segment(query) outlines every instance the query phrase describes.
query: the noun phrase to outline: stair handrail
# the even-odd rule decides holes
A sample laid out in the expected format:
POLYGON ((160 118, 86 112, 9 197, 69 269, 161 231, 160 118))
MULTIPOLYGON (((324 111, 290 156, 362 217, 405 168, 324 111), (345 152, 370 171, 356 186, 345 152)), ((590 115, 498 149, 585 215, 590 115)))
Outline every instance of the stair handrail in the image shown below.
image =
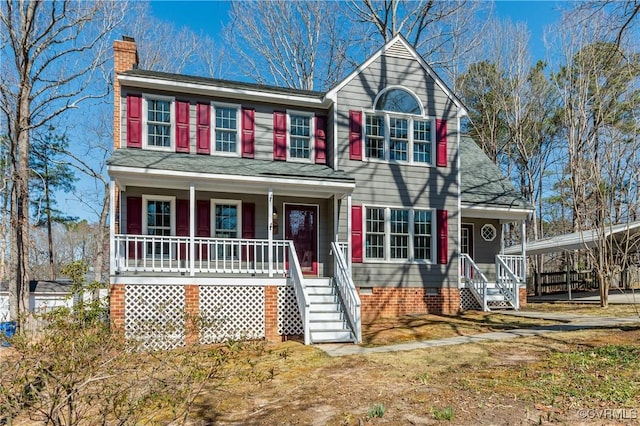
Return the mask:
POLYGON ((506 261, 501 255, 497 255, 495 260, 496 266, 496 286, 501 289, 507 300, 517 311, 519 308, 519 287, 521 280, 511 269, 506 261))
POLYGON ((305 345, 311 345, 310 320, 310 300, 305 287, 303 275, 296 253, 293 241, 289 241, 288 259, 289 265, 288 282, 293 286, 295 293, 297 302, 303 325, 304 335, 304 341, 305 345))
POLYGON ((346 261, 342 250, 338 243, 332 241, 331 245, 335 260, 334 265, 335 273, 334 279, 341 298, 343 302, 344 310, 347 315, 347 319, 356 340, 358 344, 362 342, 361 319, 361 302, 354 284, 346 261))
POLYGON ((463 253, 459 255, 463 271, 463 276, 467 288, 471 289, 473 294, 477 301, 481 304, 483 311, 489 311, 487 300, 487 289, 488 279, 468 254, 463 253))

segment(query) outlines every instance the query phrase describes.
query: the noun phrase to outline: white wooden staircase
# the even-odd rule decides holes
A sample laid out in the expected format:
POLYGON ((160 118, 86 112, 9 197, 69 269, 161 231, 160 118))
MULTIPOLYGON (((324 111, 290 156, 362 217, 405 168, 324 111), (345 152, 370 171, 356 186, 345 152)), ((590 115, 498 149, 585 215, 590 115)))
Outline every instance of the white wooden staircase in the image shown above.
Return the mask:
POLYGON ((490 281, 467 254, 462 254, 460 257, 462 268, 462 274, 461 279, 467 289, 469 289, 484 311, 489 311, 497 309, 519 309, 519 289, 520 285, 524 280, 524 259, 520 256, 506 256, 500 255, 496 256, 496 273, 495 280, 490 281))
POLYGON ((348 323, 338 291, 331 278, 305 278, 305 286, 309 299, 310 304, 309 313, 309 329, 312 343, 345 342, 354 342, 355 338, 348 323))

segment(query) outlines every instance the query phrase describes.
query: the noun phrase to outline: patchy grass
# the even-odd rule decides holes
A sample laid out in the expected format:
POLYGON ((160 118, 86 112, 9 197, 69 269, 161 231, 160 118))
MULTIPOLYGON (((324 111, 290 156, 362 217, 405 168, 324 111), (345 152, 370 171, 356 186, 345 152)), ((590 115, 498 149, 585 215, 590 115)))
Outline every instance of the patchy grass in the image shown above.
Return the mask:
MULTIPOLYGON (((619 317, 638 317, 640 320, 640 304, 610 304, 607 308, 603 308, 596 304, 564 303, 531 303, 521 310, 526 311, 534 311, 556 313, 570 313, 584 315, 600 316, 619 317)), ((640 303, 640 293, 636 297, 640 303)))
POLYGON ((500 330, 558 324, 558 322, 505 315, 498 312, 467 311, 457 315, 431 315, 427 314, 413 315, 408 315, 396 318, 382 318, 363 323, 363 346, 377 346, 414 341, 470 335, 500 330))

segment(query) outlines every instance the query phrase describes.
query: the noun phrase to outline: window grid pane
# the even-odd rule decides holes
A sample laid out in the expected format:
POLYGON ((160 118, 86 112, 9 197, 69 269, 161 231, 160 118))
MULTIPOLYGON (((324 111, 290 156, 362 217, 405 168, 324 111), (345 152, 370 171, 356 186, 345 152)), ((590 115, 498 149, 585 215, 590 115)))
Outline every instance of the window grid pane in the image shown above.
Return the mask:
POLYGON ((414 259, 431 260, 431 242, 432 238, 431 231, 431 212, 427 211, 414 211, 414 259))
MULTIPOLYGON (((147 235, 162 236, 171 236, 171 204, 169 201, 149 200, 147 204, 147 235)), ((169 257, 169 243, 155 242, 156 243, 149 242, 146 245, 147 256, 156 256, 169 257)))
POLYGON ((229 152, 233 153, 237 152, 237 111, 235 108, 215 107, 215 150, 219 152, 229 152))
POLYGON ((366 118, 365 154, 367 158, 384 159, 384 117, 380 116, 368 116, 366 118))
POLYGON ((219 238, 237 238, 237 206, 234 204, 215 204, 215 236, 219 238))
POLYGON ((409 210, 391 209, 390 214, 390 223, 391 227, 390 234, 390 255, 391 259, 408 259, 409 224, 408 220, 409 210))
POLYGON ((431 123, 428 121, 420 121, 416 120, 414 123, 414 161, 429 164, 431 163, 431 123))
POLYGON ((302 116, 290 115, 290 154, 292 158, 298 158, 309 159, 311 156, 310 129, 310 117, 306 116, 302 116))
POLYGON ((366 257, 374 259, 383 259, 384 257, 385 236, 384 215, 384 208, 370 208, 366 210, 366 257))
POLYGON ((165 147, 170 147, 171 142, 170 133, 171 124, 170 121, 170 101, 152 99, 148 99, 147 102, 147 134, 148 132, 147 144, 152 146, 165 147))

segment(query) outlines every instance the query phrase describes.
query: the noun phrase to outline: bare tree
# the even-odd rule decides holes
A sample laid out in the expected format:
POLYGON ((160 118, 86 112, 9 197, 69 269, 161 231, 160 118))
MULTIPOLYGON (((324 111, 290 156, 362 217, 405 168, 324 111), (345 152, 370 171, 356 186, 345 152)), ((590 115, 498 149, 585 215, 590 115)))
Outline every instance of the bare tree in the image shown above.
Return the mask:
POLYGON ((327 89, 340 79, 349 63, 347 52, 350 46, 350 32, 342 13, 339 3, 317 1, 291 2, 283 0, 266 1, 233 2, 231 6, 231 22, 225 27, 224 32, 228 45, 233 46, 238 56, 230 58, 240 73, 262 84, 270 84, 306 90, 327 89))
POLYGON ((573 223, 574 231, 586 232, 595 234, 597 243, 593 249, 584 251, 598 278, 601 306, 607 306, 609 288, 621 266, 615 259, 628 253, 622 250, 626 246, 607 236, 613 225, 629 221, 635 208, 633 192, 637 194, 638 164, 637 152, 640 147, 639 133, 640 89, 640 56, 636 46, 625 43, 618 45, 613 35, 617 30, 609 25, 612 17, 605 12, 590 15, 586 20, 583 10, 567 17, 563 25, 561 44, 563 58, 566 62, 554 80, 563 105, 563 114, 562 118, 566 143, 567 168, 570 179, 573 223))
POLYGON ((363 44, 368 41, 387 42, 397 34, 403 34, 412 46, 433 66, 443 72, 453 83, 467 62, 469 54, 478 46, 483 34, 487 28, 487 17, 490 13, 490 3, 473 1, 393 0, 378 1, 374 0, 350 0, 351 18, 363 25, 363 44))
POLYGON ((217 46, 211 38, 203 34, 198 34, 186 27, 178 28, 172 23, 158 19, 153 16, 148 2, 135 2, 132 6, 123 27, 124 31, 135 39, 138 47, 139 65, 142 68, 161 72, 180 73, 187 71, 198 75, 217 76, 223 72, 222 61, 224 50, 217 46))
POLYGON ((13 175, 11 199, 11 248, 13 276, 10 287, 10 319, 17 320, 20 314, 28 314, 29 283, 28 260, 29 232, 29 157, 31 134, 34 130, 51 122, 84 101, 104 96, 103 92, 96 92, 93 83, 102 76, 102 65, 107 61, 111 31, 119 25, 125 13, 126 3, 101 0, 89 2, 63 0, 46 2, 16 0, 6 0, 0 12, 0 33, 2 38, 3 54, 8 60, 2 62, 0 73, 0 108, 8 125, 9 150, 13 175))

